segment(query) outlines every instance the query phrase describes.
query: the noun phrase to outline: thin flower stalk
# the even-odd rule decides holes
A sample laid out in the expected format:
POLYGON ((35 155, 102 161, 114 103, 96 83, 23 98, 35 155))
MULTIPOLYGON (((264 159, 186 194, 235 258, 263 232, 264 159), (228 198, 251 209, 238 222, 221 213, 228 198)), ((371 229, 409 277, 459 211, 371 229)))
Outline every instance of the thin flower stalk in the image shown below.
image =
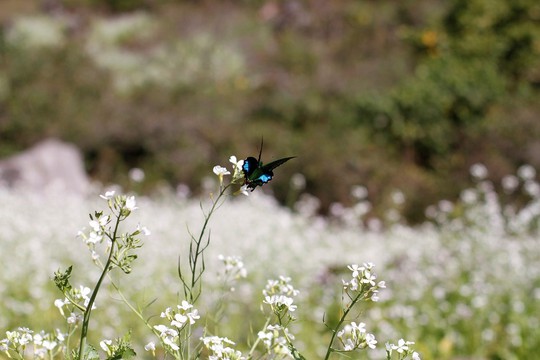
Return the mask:
POLYGON ((81 338, 80 338, 78 355, 79 359, 83 359, 85 351, 86 344, 91 313, 94 303, 100 288, 105 277, 110 270, 117 236, 118 228, 121 221, 121 213, 119 213, 116 218, 116 220, 112 236, 110 236, 111 244, 109 254, 106 262, 102 272, 95 286, 85 311, 83 321, 81 332, 81 338))
MULTIPOLYGON (((219 182, 219 190, 217 198, 211 196, 212 204, 208 212, 204 214, 204 221, 200 232, 197 237, 190 233, 191 240, 189 248, 189 268, 190 272, 186 278, 183 273, 181 267, 181 258, 179 258, 178 265, 178 272, 183 288, 185 298, 192 304, 196 303, 202 292, 202 286, 201 279, 205 270, 204 253, 207 248, 210 244, 210 234, 206 235, 209 222, 216 209, 223 204, 222 198, 232 186, 237 186, 243 183, 244 179, 242 168, 243 160, 237 161, 236 156, 231 156, 230 161, 233 165, 233 174, 231 182, 224 184, 224 176, 232 174, 225 168, 217 165, 213 168, 213 172, 218 176, 219 182)), ((246 194, 245 189, 240 188, 236 193, 240 192, 246 194)))

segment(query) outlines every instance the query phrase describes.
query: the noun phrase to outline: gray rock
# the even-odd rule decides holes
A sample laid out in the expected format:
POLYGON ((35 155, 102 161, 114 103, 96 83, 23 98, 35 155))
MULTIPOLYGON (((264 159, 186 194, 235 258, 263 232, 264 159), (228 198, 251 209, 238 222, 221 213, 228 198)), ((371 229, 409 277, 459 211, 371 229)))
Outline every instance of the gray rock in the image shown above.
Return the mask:
POLYGON ((5 159, 0 160, 0 184, 10 187, 36 191, 43 191, 51 188, 72 193, 86 193, 89 189, 89 180, 84 168, 83 158, 79 150, 73 145, 54 139, 49 139, 41 142, 29 149, 21 153, 5 159))

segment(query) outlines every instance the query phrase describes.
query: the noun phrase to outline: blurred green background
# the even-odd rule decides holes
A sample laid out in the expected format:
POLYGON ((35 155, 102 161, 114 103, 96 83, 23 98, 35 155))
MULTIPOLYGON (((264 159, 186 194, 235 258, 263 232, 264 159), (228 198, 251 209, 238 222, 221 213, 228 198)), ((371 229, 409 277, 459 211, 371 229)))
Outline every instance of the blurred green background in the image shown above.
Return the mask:
POLYGON ((296 172, 306 177, 306 192, 320 198, 323 213, 333 201, 349 203, 351 186, 366 185, 376 215, 384 210, 394 189, 400 189, 408 199, 404 213, 411 222, 421 221, 426 206, 444 198, 452 199, 469 184, 468 168, 476 162, 486 164, 495 182, 524 163, 540 168, 540 3, 536 0, 381 0, 363 1, 289 0, 199 1, 143 0, 1 0, 0 13, 0 158, 12 155, 47 137, 56 137, 78 145, 84 154, 87 170, 94 179, 129 186, 128 170, 137 166, 147 175, 138 190, 150 193, 158 186, 185 183, 196 192, 214 164, 225 164, 232 153, 241 158, 257 154, 261 136, 265 140, 263 160, 294 155, 299 157, 280 169, 270 188, 282 202, 290 196, 289 178, 296 172))

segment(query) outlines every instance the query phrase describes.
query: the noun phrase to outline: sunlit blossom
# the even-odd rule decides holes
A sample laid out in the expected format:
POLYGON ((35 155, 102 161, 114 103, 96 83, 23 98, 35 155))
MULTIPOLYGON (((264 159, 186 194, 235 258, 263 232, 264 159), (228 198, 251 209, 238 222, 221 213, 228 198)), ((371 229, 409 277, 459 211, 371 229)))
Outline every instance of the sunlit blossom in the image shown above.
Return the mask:
POLYGON ((470 173, 474 178, 478 180, 482 180, 486 178, 488 174, 488 171, 485 165, 477 163, 472 165, 470 169, 470 173))
POLYGON ((110 190, 110 191, 105 192, 105 194, 99 196, 103 199, 108 200, 109 200, 113 198, 115 194, 115 192, 114 190, 110 190))
POLYGON ((237 156, 231 155, 233 156, 230 156, 229 160, 233 165, 235 169, 235 171, 242 171, 242 167, 244 163, 244 160, 239 160, 235 157, 237 156))
POLYGON ((393 345, 392 348, 392 349, 397 351, 399 353, 407 352, 409 349, 409 345, 411 345, 415 343, 413 342, 403 340, 405 339, 400 339, 397 345, 393 345))
POLYGON ((130 211, 133 211, 139 208, 136 205, 136 200, 134 196, 130 196, 126 198, 125 204, 125 208, 130 211))
POLYGON ((221 166, 217 165, 215 167, 214 165, 213 171, 215 174, 221 177, 225 175, 229 175, 230 173, 227 169, 221 166))
POLYGON ((523 165, 518 168, 517 173, 518 177, 525 181, 528 180, 533 180, 536 175, 536 171, 534 167, 530 165, 523 165))
POLYGON ((81 314, 77 314, 72 312, 68 318, 66 319, 68 324, 77 324, 83 320, 83 318, 81 314))
POLYGON ((258 331, 258 338, 261 339, 270 354, 280 355, 284 355, 290 357, 291 353, 287 343, 286 337, 291 340, 295 339, 294 335, 289 332, 288 328, 285 328, 277 324, 273 325, 268 325, 264 331, 258 331))
POLYGON ((109 352, 110 348, 112 344, 112 340, 106 339, 107 340, 103 340, 100 342, 100 346, 105 352, 109 352))
POLYGON ((143 226, 142 227, 140 223, 137 226, 137 231, 140 231, 143 235, 147 236, 151 235, 151 232, 147 227, 143 226))
POLYGON ((224 271, 227 278, 232 276, 232 279, 245 278, 247 275, 247 271, 241 258, 236 256, 228 256, 226 257, 220 254, 217 258, 224 263, 225 267, 224 271))
POLYGON ((209 336, 201 338, 204 345, 210 352, 209 359, 213 360, 217 360, 221 359, 226 360, 245 360, 245 358, 240 351, 238 351, 231 347, 231 346, 236 344, 227 338, 223 338, 218 336, 209 336))
POLYGON ((296 310, 297 306, 293 304, 294 300, 293 298, 282 295, 274 295, 270 296, 266 296, 263 302, 271 306, 276 311, 282 311, 286 309, 288 311, 294 312, 296 310))

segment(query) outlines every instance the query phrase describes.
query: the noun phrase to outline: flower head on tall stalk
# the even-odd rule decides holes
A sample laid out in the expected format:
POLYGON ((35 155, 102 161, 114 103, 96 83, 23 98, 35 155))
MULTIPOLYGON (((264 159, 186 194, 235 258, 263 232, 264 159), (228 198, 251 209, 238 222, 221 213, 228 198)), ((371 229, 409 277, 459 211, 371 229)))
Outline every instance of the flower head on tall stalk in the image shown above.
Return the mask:
POLYGON ((296 360, 304 360, 305 358, 301 355, 293 344, 294 336, 287 327, 292 322, 297 319, 291 314, 296 311, 297 306, 294 302, 294 298, 300 293, 292 286, 290 277, 281 276, 277 279, 268 280, 265 288, 262 292, 264 297, 263 304, 268 305, 273 314, 268 317, 263 330, 258 332, 258 337, 251 349, 250 355, 253 353, 258 343, 262 341, 268 354, 274 356, 292 357, 296 360), (270 322, 273 316, 277 317, 277 323, 272 325, 270 322))
POLYGON ((344 351, 352 351, 358 349, 364 349, 367 347, 374 349, 377 342, 374 335, 367 332, 364 323, 355 324, 357 323, 353 322, 345 326, 342 330, 338 331, 337 336, 342 344, 344 351))
MULTIPOLYGON (((187 351, 189 339, 191 335, 191 328, 200 317, 198 310, 193 307, 193 305, 184 300, 182 303, 174 308, 168 307, 161 313, 160 317, 167 320, 169 324, 167 325, 161 324, 153 326, 154 333, 157 335, 165 350, 177 358, 181 358, 184 351, 187 351)), ((147 345, 147 351, 155 351, 155 345, 152 343, 147 345)))
POLYGON ((230 285, 229 290, 234 292, 234 288, 232 285, 234 285, 235 281, 241 278, 246 278, 247 274, 247 271, 241 258, 237 256, 226 256, 219 254, 218 259, 223 263, 224 267, 222 273, 218 274, 218 278, 223 281, 224 284, 230 285))
POLYGON ((263 291, 264 299, 263 303, 269 305, 272 311, 280 320, 280 325, 286 314, 289 318, 289 321, 295 319, 290 313, 294 312, 297 307, 294 303, 294 298, 300 293, 292 286, 290 277, 281 276, 276 280, 268 280, 265 288, 263 291))
POLYGON ((258 341, 262 341, 263 345, 265 346, 266 350, 269 355, 280 356, 284 356, 291 357, 291 351, 289 347, 288 340, 291 341, 295 339, 294 335, 290 333, 288 328, 285 328, 277 324, 269 324, 265 329, 258 332, 258 341))
POLYGON ((351 272, 351 276, 349 280, 342 280, 342 287, 343 293, 348 298, 343 302, 342 314, 338 323, 332 330, 332 336, 327 348, 325 360, 329 359, 331 352, 347 352, 369 348, 374 349, 377 343, 374 335, 367 332, 365 328, 365 324, 353 322, 344 326, 347 316, 359 301, 371 301, 375 302, 379 300, 378 294, 380 289, 386 287, 384 281, 376 281, 377 275, 373 272, 374 264, 370 263, 365 263, 362 265, 352 264, 347 267, 351 272), (337 336, 341 344, 341 349, 334 347, 334 341, 337 336))
POLYGON ((352 273, 351 279, 348 281, 343 280, 343 290, 348 296, 350 300, 352 300, 359 296, 364 300, 376 302, 379 300, 378 294, 380 289, 386 287, 385 281, 376 282, 377 275, 373 271, 374 263, 365 263, 361 266, 355 264, 349 265, 348 268, 352 273))
POLYGON ((236 344, 227 338, 216 336, 201 337, 202 342, 209 352, 209 359, 212 360, 244 360, 246 359, 241 352, 231 347, 236 344))
POLYGON ((411 345, 414 345, 415 343, 411 341, 406 341, 403 339, 398 340, 398 344, 386 343, 386 350, 387 360, 391 360, 393 355, 396 354, 398 360, 402 360, 407 359, 410 354, 412 360, 421 360, 419 353, 414 350, 411 345))
MULTIPOLYGON (((68 308, 70 315, 66 317, 69 325, 75 326, 80 322, 82 323, 80 340, 76 358, 83 359, 87 357, 93 348, 86 346, 91 313, 95 306, 96 297, 105 278, 113 269, 118 268, 128 275, 132 270, 131 265, 138 258, 134 251, 142 246, 142 242, 139 236, 150 234, 147 229, 138 225, 136 229, 130 232, 120 233, 120 223, 127 219, 138 207, 134 196, 116 195, 114 191, 109 191, 99 196, 107 202, 109 212, 97 211, 90 215, 89 232, 84 229, 79 231, 78 235, 88 247, 91 253, 92 259, 102 272, 96 284, 93 289, 81 287, 78 291, 71 286, 70 279, 72 269, 71 265, 66 271, 56 271, 54 279, 55 283, 65 296, 64 300, 59 299, 54 303, 65 317, 64 308, 68 308), (105 263, 101 263, 98 247, 105 239, 107 244, 105 251, 106 257, 105 263)), ((131 351, 128 334, 117 342, 109 344, 108 350, 119 356, 128 356, 131 351)), ((103 342, 102 348, 109 343, 103 342)))
POLYGON ((230 182, 226 184, 225 176, 231 175, 231 172, 225 167, 219 165, 213 166, 213 173, 218 177, 219 183, 219 190, 217 196, 211 194, 210 198, 212 203, 210 208, 204 215, 205 218, 201 229, 198 236, 196 236, 190 232, 191 241, 190 241, 188 258, 189 272, 186 274, 182 267, 182 258, 179 258, 178 267, 178 273, 182 285, 185 298, 192 304, 195 304, 201 294, 202 288, 201 280, 205 269, 204 253, 210 242, 210 236, 206 235, 209 221, 214 212, 222 203, 223 199, 230 187, 235 186, 239 187, 235 194, 242 193, 247 195, 247 191, 242 186, 244 182, 244 174, 242 168, 243 160, 237 160, 236 156, 231 156, 229 160, 233 165, 232 172, 232 178, 230 182))

